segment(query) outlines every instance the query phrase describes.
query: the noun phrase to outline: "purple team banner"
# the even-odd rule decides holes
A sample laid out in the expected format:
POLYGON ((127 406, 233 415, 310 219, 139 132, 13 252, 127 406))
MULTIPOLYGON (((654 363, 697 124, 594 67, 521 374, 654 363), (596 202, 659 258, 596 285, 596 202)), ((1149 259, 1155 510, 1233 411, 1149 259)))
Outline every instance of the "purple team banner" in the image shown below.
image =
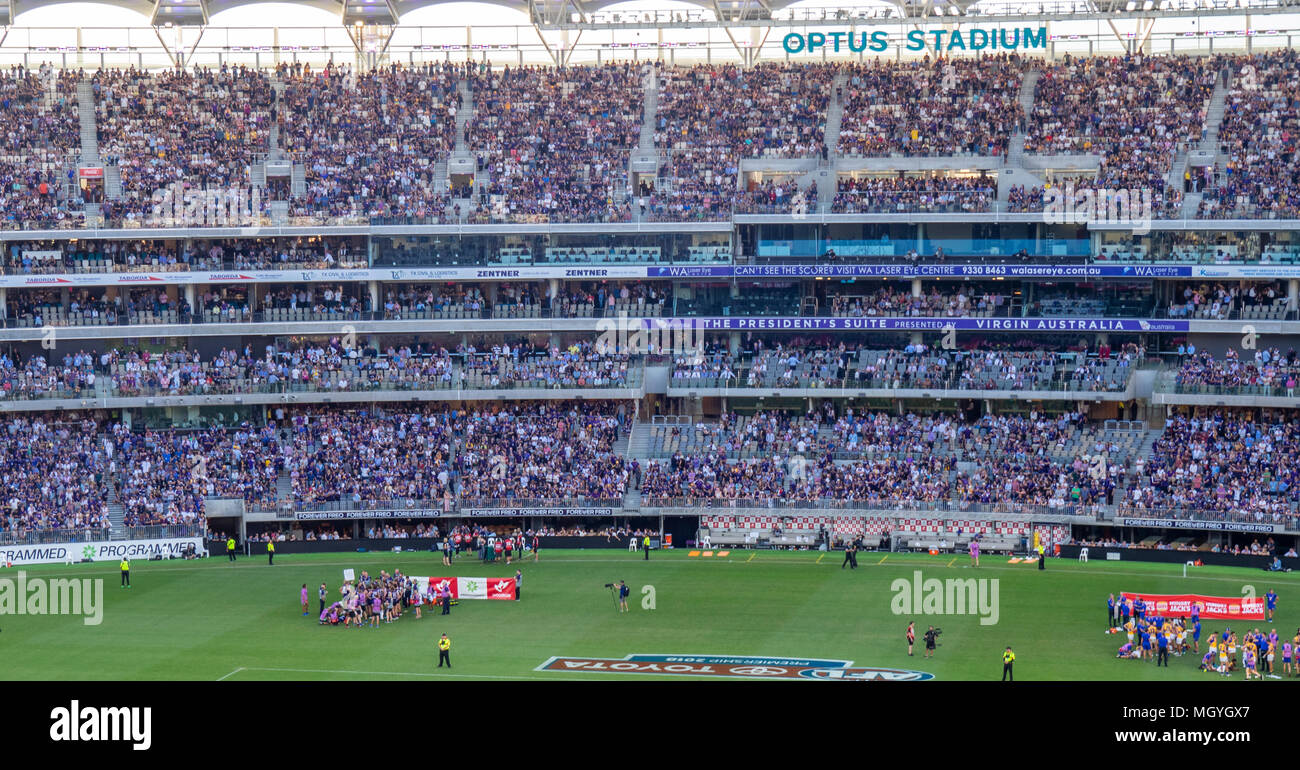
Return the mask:
POLYGON ((952 277, 1050 278, 1168 278, 1193 277, 1193 265, 1034 265, 1030 264, 1008 265, 978 264, 783 264, 764 265, 708 266, 669 266, 649 268, 647 277, 768 279, 781 278, 848 278, 895 277, 899 278, 952 277))
POLYGON ((641 319, 645 329, 693 329, 731 331, 766 330, 777 331, 830 331, 853 330, 910 331, 939 331, 958 330, 967 331, 1058 332, 1185 332, 1189 330, 1189 321, 1104 318, 908 318, 874 317, 849 318, 811 317, 718 317, 673 319, 653 318, 641 319))

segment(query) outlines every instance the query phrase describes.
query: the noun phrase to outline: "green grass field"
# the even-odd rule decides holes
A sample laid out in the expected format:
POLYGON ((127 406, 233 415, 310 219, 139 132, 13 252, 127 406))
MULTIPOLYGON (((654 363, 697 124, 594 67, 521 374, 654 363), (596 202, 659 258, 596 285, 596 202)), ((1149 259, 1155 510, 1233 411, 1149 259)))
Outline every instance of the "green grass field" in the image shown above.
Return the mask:
MULTIPOLYGON (((1278 631, 1288 637, 1300 623, 1300 577, 1218 566, 1197 568, 1184 580, 1181 565, 1050 560, 1046 572, 988 555, 976 570, 966 557, 863 553, 858 571, 841 570, 839 553, 733 551, 728 558, 689 558, 684 551, 654 553, 649 563, 620 550, 546 551, 540 563, 525 561, 523 602, 462 601, 450 617, 408 615, 376 630, 319 627, 314 590, 324 580, 336 599, 344 568, 401 570, 409 575, 513 576, 514 567, 488 567, 465 557, 448 571, 434 554, 360 554, 280 555, 272 568, 261 557, 132 564, 133 589, 120 589, 116 563, 28 566, 28 577, 104 578, 103 624, 87 627, 79 616, 0 616, 5 679, 45 680, 275 680, 594 679, 640 681, 655 677, 642 675, 536 671, 552 655, 618 658, 635 653, 793 656, 854 661, 854 665, 921 670, 940 680, 986 680, 999 678, 1001 650, 1009 644, 1017 650, 1017 680, 1222 680, 1197 670, 1197 657, 1174 657, 1168 669, 1113 658, 1122 637, 1104 634, 1105 596, 1122 590, 1240 596, 1248 583, 1262 596, 1272 586, 1279 595, 1278 631), (984 627, 976 615, 932 617, 892 614, 890 583, 918 569, 928 578, 998 578, 1000 603, 998 623, 984 627), (906 656, 904 629, 913 618, 920 634, 930 622, 943 628, 942 645, 932 660, 906 656), (436 670, 435 638, 445 631, 453 640, 454 675, 436 670), (631 587, 630 613, 620 616, 604 584, 624 579, 631 587), (301 616, 298 591, 305 582, 312 593, 312 615, 301 616), (655 587, 655 610, 641 609, 643 585, 655 587)), ((17 568, 0 570, 0 578, 16 579, 17 568)), ((1208 620, 1203 630, 1222 629, 1223 621, 1208 620)))

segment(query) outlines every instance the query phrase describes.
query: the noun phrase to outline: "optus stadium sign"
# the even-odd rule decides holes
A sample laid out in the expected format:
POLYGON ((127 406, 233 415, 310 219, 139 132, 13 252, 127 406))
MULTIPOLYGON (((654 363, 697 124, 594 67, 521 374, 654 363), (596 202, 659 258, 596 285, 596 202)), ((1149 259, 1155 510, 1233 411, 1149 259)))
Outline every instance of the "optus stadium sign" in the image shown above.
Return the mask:
POLYGON ((627 674, 719 678, 836 681, 926 681, 934 678, 933 674, 919 671, 871 667, 853 667, 853 661, 760 656, 632 654, 622 658, 552 657, 534 670, 545 672, 627 674))

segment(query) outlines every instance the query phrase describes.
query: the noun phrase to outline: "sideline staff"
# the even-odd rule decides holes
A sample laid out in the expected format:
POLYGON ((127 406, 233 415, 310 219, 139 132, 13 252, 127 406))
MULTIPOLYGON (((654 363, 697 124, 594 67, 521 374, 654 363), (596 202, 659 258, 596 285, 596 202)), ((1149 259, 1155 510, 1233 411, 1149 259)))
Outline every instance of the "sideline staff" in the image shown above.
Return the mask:
POLYGON ((228 558, 230 562, 236 561, 235 552, 235 540, 233 536, 228 538, 227 543, 227 548, 228 558))
POLYGON ((444 632, 438 642, 439 656, 438 668, 442 668, 445 661, 447 668, 451 667, 449 653, 451 642, 447 635, 444 632))
POLYGON ((130 568, 129 560, 124 556, 120 564, 121 576, 121 587, 130 588, 129 570, 130 568))
POLYGON ((1015 658, 1015 654, 1009 645, 1004 652, 1003 657, 1004 666, 1003 667, 1002 681, 1014 681, 1013 666, 1015 658))
POLYGON ((273 540, 268 540, 267 548, 268 556, 268 564, 273 566, 273 562, 275 551, 275 546, 273 540))

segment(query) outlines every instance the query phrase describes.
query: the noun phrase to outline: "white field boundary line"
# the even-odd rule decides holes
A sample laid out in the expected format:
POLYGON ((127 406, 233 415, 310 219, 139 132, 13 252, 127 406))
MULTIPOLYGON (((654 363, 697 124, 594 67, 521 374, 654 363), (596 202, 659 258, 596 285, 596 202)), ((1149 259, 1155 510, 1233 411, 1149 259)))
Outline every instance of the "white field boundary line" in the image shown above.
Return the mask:
MULTIPOLYGON (((367 676, 408 676, 413 677, 509 680, 578 681, 599 681, 595 679, 579 677, 548 676, 457 674, 449 674, 421 672, 386 672, 347 670, 314 669, 275 667, 241 667, 215 681, 223 681, 239 672, 252 671, 305 673, 345 674, 367 676)), ((615 671, 600 672, 592 671, 587 673, 595 677, 605 677, 628 673, 615 671)), ((717 677, 692 675, 697 679, 735 679, 736 677, 722 675, 717 677)), ((662 674, 666 676, 686 677, 691 675, 679 674, 662 674)), ((773 678, 765 681, 778 681, 773 678)), ((762 678, 752 678, 758 680, 762 678)))
MULTIPOLYGON (((440 678, 463 678, 505 680, 545 680, 558 681, 559 677, 493 675, 447 673, 374 671, 317 669, 278 667, 240 667, 215 681, 223 681, 241 672, 254 672, 258 671, 267 672, 335 674, 367 676, 394 676, 440 678)), ((580 678, 573 681, 582 681, 580 678)))

